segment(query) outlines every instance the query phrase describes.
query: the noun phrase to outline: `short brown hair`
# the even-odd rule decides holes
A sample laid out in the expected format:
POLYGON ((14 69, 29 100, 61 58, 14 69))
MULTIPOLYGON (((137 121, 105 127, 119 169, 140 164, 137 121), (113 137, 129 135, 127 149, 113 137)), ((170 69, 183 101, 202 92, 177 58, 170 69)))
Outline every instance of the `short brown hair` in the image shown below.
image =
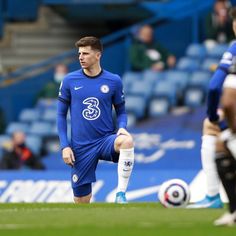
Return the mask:
POLYGON ((236 20, 236 7, 234 7, 230 9, 229 14, 232 19, 232 20, 236 20))
POLYGON ((82 47, 91 46, 91 49, 95 50, 99 50, 97 51, 101 52, 103 51, 103 47, 101 42, 100 39, 97 38, 93 36, 86 36, 88 37, 84 37, 79 40, 75 43, 75 45, 77 48, 82 47))

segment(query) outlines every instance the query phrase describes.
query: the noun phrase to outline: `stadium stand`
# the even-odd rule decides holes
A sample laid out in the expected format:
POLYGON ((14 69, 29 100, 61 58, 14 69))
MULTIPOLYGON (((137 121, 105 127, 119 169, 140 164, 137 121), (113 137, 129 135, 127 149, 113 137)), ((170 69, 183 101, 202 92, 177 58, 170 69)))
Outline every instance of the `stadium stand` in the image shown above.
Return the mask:
POLYGON ((30 149, 33 153, 39 156, 41 156, 41 154, 43 142, 40 136, 36 135, 27 135, 26 138, 26 144, 30 149))
POLYGON ((149 105, 149 109, 148 113, 151 118, 157 118, 161 116, 166 115, 169 111, 170 107, 170 103, 168 97, 160 96, 160 95, 156 97, 154 97, 152 98, 149 105))
POLYGON ((182 71, 192 72, 198 70, 200 66, 200 63, 199 59, 192 58, 186 57, 184 57, 180 59, 177 64, 176 67, 179 70, 184 70, 182 71))
MULTIPOLYGON (((129 67, 127 64, 126 53, 129 46, 130 37, 133 26, 103 37, 104 48, 103 67, 122 75, 126 99, 126 104, 129 120, 129 127, 135 127, 142 122, 153 118, 158 120, 169 115, 172 109, 184 105, 188 107, 195 108, 204 104, 207 85, 220 55, 227 45, 216 45, 212 48, 208 48, 204 43, 194 43, 194 30, 189 24, 189 17, 186 21, 186 13, 190 18, 193 13, 199 12, 208 5, 202 1, 195 1, 196 8, 188 7, 188 11, 184 10, 188 6, 181 1, 170 1, 166 4, 180 4, 163 11, 155 11, 146 3, 141 5, 154 12, 146 22, 153 25, 162 42, 178 54, 178 63, 174 69, 161 72, 145 71, 141 73, 125 70, 129 67), (186 37, 181 36, 175 29, 179 26, 178 19, 183 27, 187 26, 186 37), (173 32, 175 40, 166 36, 173 32)), ((17 61, 11 59, 14 65, 22 66, 22 63, 30 64, 54 55, 56 56, 36 65, 18 70, 5 77, 2 91, 0 98, 4 97, 6 102, 1 99, 0 105, 4 106, 6 111, 10 109, 9 114, 15 112, 7 117, 9 122, 5 134, 0 136, 0 143, 5 140, 16 130, 21 129, 27 134, 27 143, 34 153, 41 154, 43 149, 43 154, 50 154, 44 159, 48 169, 66 169, 63 163, 58 164, 55 158, 59 154, 60 148, 58 144, 55 112, 57 103, 55 99, 40 99, 34 104, 35 95, 53 74, 52 67, 61 62, 67 64, 70 71, 78 68, 78 64, 75 60, 75 50, 71 50, 59 55, 56 55, 65 50, 71 49, 79 36, 91 32, 101 35, 108 30, 98 29, 81 26, 82 32, 75 31, 74 26, 70 25, 57 13, 49 5, 49 1, 44 0, 40 2, 47 5, 35 11, 38 5, 34 5, 34 10, 24 15, 25 19, 20 18, 19 12, 9 12, 8 16, 15 20, 33 20, 33 28, 20 24, 19 29, 12 31, 13 44, 18 51, 13 51, 9 48, 1 49, 1 57, 12 56, 18 57, 17 61), (16 94, 9 107, 10 94, 16 94), (27 51, 26 57, 22 57, 22 53, 27 51), (46 22, 41 21, 44 16, 46 22), (50 18, 50 24, 46 21, 50 18)), ((9 23, 4 25, 6 36, 9 29, 9 23)), ((10 63, 7 57, 4 61, 6 67, 10 63)), ((0 16, 0 36, 2 20, 0 16)), ((191 24, 195 22, 191 17, 191 24)), ((36 4, 37 0, 31 3, 36 4)))
POLYGON ((125 92, 129 92, 132 85, 135 81, 141 81, 143 76, 142 73, 138 72, 126 71, 128 72, 125 72, 122 78, 123 84, 123 85, 126 89, 125 92))
POLYGON ((27 134, 28 132, 29 134, 30 126, 30 125, 26 123, 16 122, 13 122, 9 123, 9 124, 6 129, 6 134, 10 135, 14 133, 16 131, 22 131, 27 134))
POLYGON ((153 96, 156 100, 159 97, 165 97, 167 100, 169 104, 169 106, 173 106, 177 105, 177 89, 175 85, 170 80, 165 81, 161 80, 163 81, 157 81, 153 91, 152 98, 153 96))
POLYGON ((192 108, 198 107, 202 105, 204 101, 205 96, 205 92, 202 88, 202 87, 196 85, 192 85, 187 88, 184 95, 184 104, 189 107, 192 108))
POLYGON ((137 119, 141 119, 145 117, 146 113, 146 99, 143 99, 143 98, 142 94, 137 94, 133 95, 127 95, 126 98, 126 108, 127 112, 133 114, 137 119))
POLYGON ((206 47, 207 54, 206 56, 210 58, 214 58, 219 59, 222 55, 227 49, 229 45, 225 44, 223 44, 215 43, 213 47, 206 47))
MULTIPOLYGON (((122 14, 125 20, 132 15, 132 26, 115 32, 117 28, 112 28, 113 34, 107 34, 108 30, 103 28, 104 24, 100 24, 96 29, 90 25, 76 23, 69 26, 56 9, 56 0, 40 0, 40 7, 36 18, 31 18, 32 22, 22 22, 19 11, 12 19, 18 15, 20 22, 9 22, 8 18, 0 14, 0 35, 4 25, 4 39, 0 44, 0 54, 4 61, 4 67, 11 64, 6 56, 12 56, 12 64, 18 66, 25 64, 38 63, 3 75, 0 81, 0 105, 6 114, 8 124, 5 133, 0 135, 0 158, 2 150, 2 145, 9 142, 11 133, 20 129, 26 132, 26 143, 35 154, 43 156, 42 160, 48 170, 44 172, 29 172, 25 170, 17 172, 1 172, 0 176, 6 187, 1 186, 0 196, 2 201, 39 201, 57 201, 58 196, 65 202, 64 194, 71 191, 69 184, 70 171, 61 158, 59 142, 57 135, 56 115, 57 99, 35 99, 38 92, 53 76, 53 68, 59 63, 65 63, 70 71, 77 69, 76 52, 72 47, 77 37, 92 32, 102 37, 104 45, 103 67, 122 76, 126 99, 126 105, 129 121, 128 126, 135 139, 135 156, 136 160, 134 175, 129 190, 145 189, 145 193, 140 197, 128 199, 132 201, 157 201, 156 194, 160 184, 167 179, 176 177, 183 178, 189 185, 198 174, 201 167, 199 155, 202 121, 205 116, 205 109, 204 105, 208 83, 222 52, 228 45, 215 45, 209 48, 204 42, 198 41, 198 20, 203 11, 208 10, 211 5, 208 1, 181 1, 177 0, 165 1, 128 1, 137 3, 140 11, 146 9, 149 19, 133 25, 138 18, 132 14, 124 14, 123 6, 119 5, 120 13, 113 14, 114 5, 106 5, 106 12, 109 8, 109 14, 104 14, 104 18, 109 19, 110 26, 122 14), (148 70, 141 73, 130 71, 126 56, 130 41, 132 28, 140 23, 147 23, 153 25, 155 33, 163 44, 177 55, 177 66, 171 70, 160 72, 155 72, 148 70), (46 193, 30 199, 31 193, 24 198, 18 194, 25 191, 30 184, 39 192, 46 193), (11 29, 11 42, 16 48, 7 47, 2 50, 1 44, 9 35, 9 29, 11 29), (6 197, 1 197, 4 191, 11 194, 6 197), (163 8, 163 4, 175 6, 163 8), (19 28, 15 30, 14 25, 18 24, 19 28), (49 25, 47 19, 53 19, 49 25), (42 14, 46 18, 42 22, 42 14), (26 52, 26 56, 22 56, 22 52, 26 52), (13 187, 20 190, 14 192, 13 187)), ((115 166, 107 163, 101 163, 97 171, 98 187, 94 189, 99 193, 95 195, 94 201, 112 201, 111 193, 115 188, 114 173, 115 166)), ((69 13, 76 14, 80 17, 92 21, 99 18, 97 12, 104 12, 104 7, 98 4, 92 9, 89 5, 78 12, 76 8, 69 13), (93 18, 87 11, 97 11, 93 18)), ((68 115, 68 136, 70 137, 70 119, 68 115)), ((75 2, 78 0, 60 0, 60 2, 75 2)), ((73 8, 73 4, 65 10, 73 8)), ((69 196, 66 201, 71 201, 69 196)), ((0 13, 2 1, 0 1, 0 13)))
POLYGON ((186 50, 186 56, 191 58, 195 58, 201 60, 205 58, 207 51, 204 45, 200 44, 190 44, 186 50))
POLYGON ((20 114, 19 117, 19 121, 25 123, 23 122, 27 122, 30 123, 34 121, 39 120, 40 116, 40 113, 38 109, 26 108, 27 109, 23 109, 20 114))

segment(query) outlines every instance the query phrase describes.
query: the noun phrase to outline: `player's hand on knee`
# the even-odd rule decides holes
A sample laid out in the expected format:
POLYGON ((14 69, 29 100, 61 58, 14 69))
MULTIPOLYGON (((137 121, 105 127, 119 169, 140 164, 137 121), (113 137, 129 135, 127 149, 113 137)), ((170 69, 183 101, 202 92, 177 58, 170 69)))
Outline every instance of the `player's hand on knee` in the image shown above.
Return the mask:
POLYGON ((203 134, 206 135, 210 135, 217 136, 220 132, 221 131, 219 126, 218 122, 211 122, 207 117, 204 121, 203 126, 203 134))
POLYGON ((130 136, 129 132, 125 129, 124 128, 120 128, 117 133, 117 135, 125 135, 130 136))
POLYGON ((62 150, 62 155, 64 162, 68 165, 73 166, 75 161, 74 155, 72 149, 69 147, 67 147, 62 150))

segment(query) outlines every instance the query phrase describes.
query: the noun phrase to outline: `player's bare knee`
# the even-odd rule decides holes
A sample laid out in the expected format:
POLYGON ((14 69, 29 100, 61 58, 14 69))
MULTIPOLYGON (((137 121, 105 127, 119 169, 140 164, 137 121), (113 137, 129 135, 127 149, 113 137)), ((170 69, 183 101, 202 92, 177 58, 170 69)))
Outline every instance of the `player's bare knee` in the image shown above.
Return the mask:
POLYGON ((74 197, 74 202, 77 204, 86 204, 90 203, 91 198, 91 194, 89 194, 89 195, 81 197, 74 197))
POLYGON ((134 142, 132 136, 123 135, 122 142, 121 140, 120 148, 125 149, 129 148, 133 148, 134 146, 134 142))

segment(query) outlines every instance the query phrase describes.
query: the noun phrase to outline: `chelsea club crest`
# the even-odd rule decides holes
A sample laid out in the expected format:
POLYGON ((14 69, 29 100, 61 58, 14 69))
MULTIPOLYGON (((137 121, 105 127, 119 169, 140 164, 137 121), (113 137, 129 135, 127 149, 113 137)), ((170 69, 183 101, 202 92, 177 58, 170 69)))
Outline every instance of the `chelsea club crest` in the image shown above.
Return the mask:
POLYGON ((102 85, 100 89, 102 93, 108 93, 109 91, 109 87, 106 85, 102 85))

